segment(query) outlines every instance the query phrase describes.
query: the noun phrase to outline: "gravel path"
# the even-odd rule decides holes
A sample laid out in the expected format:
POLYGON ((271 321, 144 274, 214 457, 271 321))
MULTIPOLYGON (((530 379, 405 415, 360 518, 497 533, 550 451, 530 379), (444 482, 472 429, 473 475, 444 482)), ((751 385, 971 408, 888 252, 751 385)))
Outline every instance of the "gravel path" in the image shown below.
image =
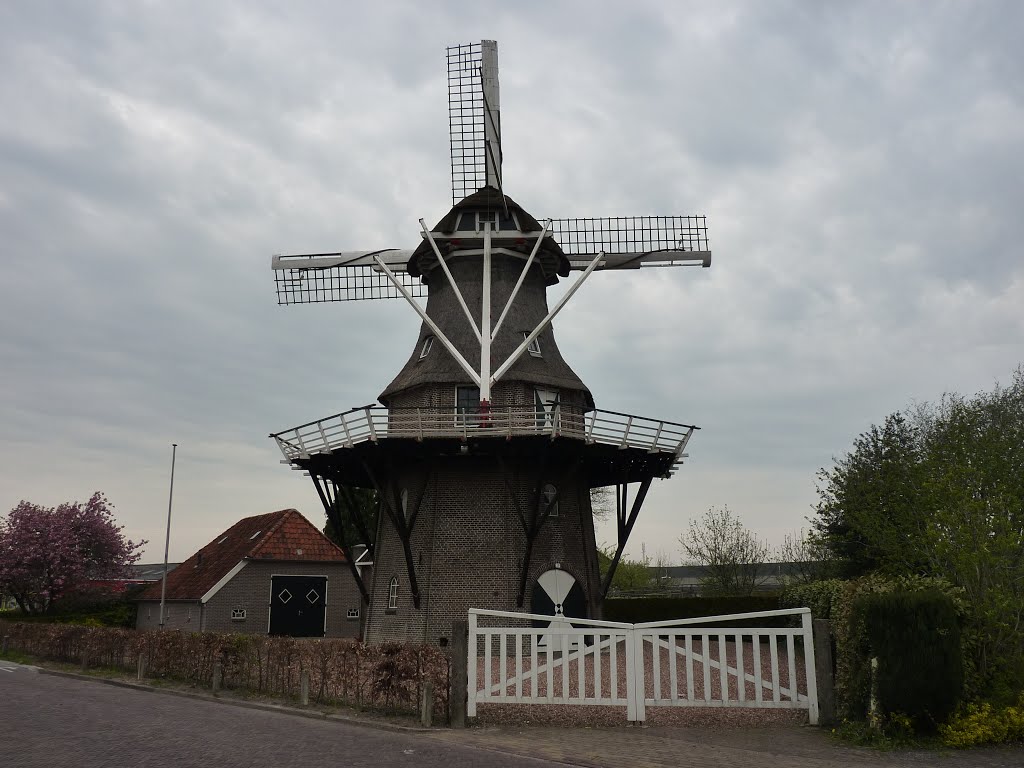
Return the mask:
MULTIPOLYGON (((778 698, 783 708, 755 708, 749 705, 757 698, 758 686, 754 679, 746 679, 741 692, 748 705, 741 703, 737 663, 737 644, 734 636, 726 636, 724 643, 714 634, 707 640, 709 663, 705 665, 702 639, 694 638, 691 645, 692 661, 686 664, 683 639, 679 637, 674 655, 665 638, 658 654, 646 643, 644 656, 646 711, 647 722, 652 725, 693 726, 755 726, 802 723, 807 719, 806 709, 787 708, 792 665, 798 694, 806 697, 806 681, 802 653, 794 645, 792 653, 784 639, 776 646, 773 665, 772 643, 760 643, 757 658, 749 635, 740 645, 744 677, 761 678, 760 696, 765 703, 774 703, 771 669, 777 669, 780 691, 778 698), (734 672, 726 674, 725 686, 729 702, 722 703, 723 679, 718 661, 724 649, 726 666, 734 672), (761 675, 756 676, 759 661, 761 675)), ((487 724, 527 724, 594 726, 618 725, 626 720, 626 658, 624 642, 619 642, 616 648, 604 648, 596 662, 600 672, 600 699, 617 701, 611 705, 523 703, 478 703, 478 721, 487 724)), ((549 684, 547 656, 542 650, 537 654, 537 679, 527 674, 531 668, 531 655, 498 657, 495 643, 488 676, 482 656, 477 663, 477 689, 484 690, 490 681, 492 695, 500 695, 502 666, 509 683, 504 690, 508 697, 517 696, 516 675, 523 675, 519 690, 522 697, 546 698, 549 684)), ((567 666, 561 664, 560 654, 556 654, 549 672, 553 697, 562 697, 567 689, 569 699, 595 699, 595 655, 591 650, 584 659, 581 682, 579 659, 570 659, 567 666)))

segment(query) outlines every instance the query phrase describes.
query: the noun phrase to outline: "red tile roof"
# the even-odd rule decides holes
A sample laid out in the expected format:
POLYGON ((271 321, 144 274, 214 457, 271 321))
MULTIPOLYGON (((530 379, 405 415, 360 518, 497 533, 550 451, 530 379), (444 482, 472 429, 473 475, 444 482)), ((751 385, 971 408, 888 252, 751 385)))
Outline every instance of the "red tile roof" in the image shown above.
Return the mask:
MULTIPOLYGON (((217 537, 167 575, 166 600, 198 600, 244 559, 283 561, 346 562, 343 552, 295 509, 288 509, 242 519, 217 537)), ((161 586, 159 580, 143 592, 138 600, 160 600, 161 586)))

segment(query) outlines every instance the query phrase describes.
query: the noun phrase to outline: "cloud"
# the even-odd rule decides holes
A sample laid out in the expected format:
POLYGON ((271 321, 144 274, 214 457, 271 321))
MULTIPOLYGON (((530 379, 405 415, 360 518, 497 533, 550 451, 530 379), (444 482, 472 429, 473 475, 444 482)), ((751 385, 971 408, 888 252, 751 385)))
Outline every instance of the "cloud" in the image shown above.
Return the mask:
POLYGON ((1 255, 0 506, 7 510, 23 496, 49 505, 104 489, 131 535, 151 539, 146 557, 160 557, 171 443, 180 443, 172 557, 182 558, 241 516, 294 505, 316 521, 322 515, 310 483, 280 465, 268 433, 372 401, 409 356, 419 323, 398 301, 277 308, 268 263, 270 254, 416 244, 420 216, 433 223, 449 206, 444 45, 499 38, 506 190, 533 214, 556 217, 683 213, 707 213, 714 258, 713 268, 595 274, 555 322, 561 351, 594 392, 599 407, 701 425, 684 470, 653 490, 631 545, 672 539, 709 505, 727 505, 769 539, 800 527, 814 499, 814 472, 886 413, 950 390, 973 392, 1007 379, 1022 357, 1024 273, 1019 256, 1024 126, 1018 3, 934 7, 789 3, 631 4, 421 5, 403 3, 351 8, 333 4, 15 5, 0 12, 0 198, 1 255))

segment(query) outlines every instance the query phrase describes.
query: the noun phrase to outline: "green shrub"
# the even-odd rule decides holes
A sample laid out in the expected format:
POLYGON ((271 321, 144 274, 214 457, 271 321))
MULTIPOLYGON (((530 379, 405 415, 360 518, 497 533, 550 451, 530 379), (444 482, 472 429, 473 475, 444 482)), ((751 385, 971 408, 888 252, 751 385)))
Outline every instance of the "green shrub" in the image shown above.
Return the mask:
MULTIPOLYGON (((863 720, 867 716, 871 684, 870 660, 872 653, 868 635, 865 611, 854 608, 860 599, 873 594, 883 594, 895 591, 918 592, 925 590, 937 590, 951 599, 958 618, 962 624, 967 614, 967 605, 961 590, 942 578, 915 576, 888 577, 879 575, 870 575, 857 580, 846 582, 832 605, 830 617, 836 644, 836 673, 835 688, 837 709, 840 716, 850 720, 863 720)), ((966 679, 965 693, 970 697, 969 683, 973 669, 970 665, 972 637, 970 633, 961 633, 961 664, 966 679)))
POLYGON ((981 745, 1024 741, 1024 693, 1015 706, 995 708, 988 702, 967 705, 947 724, 940 727, 939 733, 944 745, 955 748, 963 748, 981 745))
POLYGON ((962 694, 963 679, 959 624, 956 610, 950 597, 935 589, 912 592, 900 591, 867 595, 857 601, 855 610, 863 611, 871 653, 878 661, 875 682, 880 713, 887 721, 898 715, 908 717, 915 732, 932 732, 954 712, 962 694))
MULTIPOLYGON (((603 620, 629 623, 640 623, 692 618, 704 616, 724 615, 775 610, 780 608, 778 594, 717 597, 667 597, 607 598, 603 604, 603 620)), ((787 626, 787 617, 773 617, 758 623, 765 626, 787 626)), ((735 622, 724 622, 725 627, 735 622)))
POLYGON ((845 582, 838 579, 830 579, 802 584, 788 585, 782 592, 779 602, 781 608, 788 608, 805 607, 810 608, 813 619, 832 619, 833 608, 841 598, 845 582))

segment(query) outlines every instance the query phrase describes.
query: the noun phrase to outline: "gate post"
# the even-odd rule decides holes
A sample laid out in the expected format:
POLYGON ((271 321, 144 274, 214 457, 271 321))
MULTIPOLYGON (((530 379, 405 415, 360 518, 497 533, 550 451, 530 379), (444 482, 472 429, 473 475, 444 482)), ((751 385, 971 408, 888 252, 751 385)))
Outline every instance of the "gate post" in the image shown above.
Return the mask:
MULTIPOLYGON (((814 642, 812 631, 812 617, 809 609, 803 609, 806 611, 801 617, 807 687, 809 724, 817 725, 819 721, 819 715, 814 642)), ((795 675, 792 682, 792 689, 796 690, 795 675)))
POLYGON ((830 621, 823 619, 813 619, 816 672, 816 677, 819 689, 819 723, 823 725, 829 725, 835 722, 835 704, 831 633, 830 621))
MULTIPOLYGON (((453 728, 464 728, 466 723, 467 711, 468 671, 470 667, 468 663, 468 649, 469 645, 467 635, 468 630, 466 621, 458 620, 452 623, 451 654, 451 686, 449 704, 451 716, 451 724, 453 728)), ((475 716, 475 703, 470 700, 469 705, 471 709, 470 716, 475 716)), ((475 685, 475 658, 472 675, 475 685)), ((475 625, 475 616, 471 616, 475 625)))
POLYGON ((631 627, 625 630, 626 672, 627 720, 631 722, 643 722, 645 718, 644 652, 642 631, 631 627))

